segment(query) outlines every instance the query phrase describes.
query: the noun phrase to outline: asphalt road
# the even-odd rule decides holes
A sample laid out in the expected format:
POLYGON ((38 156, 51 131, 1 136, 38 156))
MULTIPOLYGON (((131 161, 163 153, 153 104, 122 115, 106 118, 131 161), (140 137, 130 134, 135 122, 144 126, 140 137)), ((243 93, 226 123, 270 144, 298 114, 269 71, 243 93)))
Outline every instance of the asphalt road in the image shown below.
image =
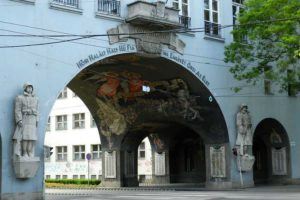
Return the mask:
POLYGON ((300 200, 300 186, 273 186, 271 187, 262 187, 239 190, 223 191, 174 191, 170 190, 166 191, 152 190, 154 191, 140 190, 130 190, 126 191, 120 190, 73 190, 67 189, 62 190, 58 189, 46 189, 46 200, 94 200, 98 199, 105 200, 114 200, 118 199, 123 200, 197 200, 264 200, 300 200))

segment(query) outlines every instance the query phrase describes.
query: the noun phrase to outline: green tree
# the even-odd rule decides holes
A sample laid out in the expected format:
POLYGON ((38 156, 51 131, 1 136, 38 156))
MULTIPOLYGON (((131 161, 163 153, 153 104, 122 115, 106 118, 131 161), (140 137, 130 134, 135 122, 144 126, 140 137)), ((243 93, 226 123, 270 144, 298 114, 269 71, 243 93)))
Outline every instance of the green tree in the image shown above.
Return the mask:
POLYGON ((245 8, 239 15, 238 20, 239 24, 235 26, 232 32, 234 39, 232 43, 225 47, 225 62, 233 63, 233 67, 229 70, 237 80, 245 80, 249 83, 256 84, 259 79, 269 79, 270 81, 279 85, 282 90, 287 90, 289 85, 294 85, 299 82, 300 78, 300 0, 247 0, 245 3, 245 8))

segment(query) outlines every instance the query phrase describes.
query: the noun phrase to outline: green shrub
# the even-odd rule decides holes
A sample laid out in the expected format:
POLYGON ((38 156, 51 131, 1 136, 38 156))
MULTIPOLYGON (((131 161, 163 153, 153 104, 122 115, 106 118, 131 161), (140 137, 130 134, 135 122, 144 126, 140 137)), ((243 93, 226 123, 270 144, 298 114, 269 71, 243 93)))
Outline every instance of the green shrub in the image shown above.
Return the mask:
POLYGON ((89 183, 91 185, 98 185, 102 182, 100 180, 90 179, 91 180, 85 179, 46 179, 45 182, 48 183, 55 183, 68 184, 83 185, 87 185, 89 183))

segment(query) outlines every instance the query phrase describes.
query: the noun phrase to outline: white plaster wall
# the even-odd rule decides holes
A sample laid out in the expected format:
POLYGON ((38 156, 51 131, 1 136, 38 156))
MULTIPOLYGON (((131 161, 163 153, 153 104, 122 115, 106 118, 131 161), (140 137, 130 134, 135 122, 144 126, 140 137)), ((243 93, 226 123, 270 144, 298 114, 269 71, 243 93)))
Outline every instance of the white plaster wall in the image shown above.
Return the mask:
MULTIPOLYGON (((73 160, 73 145, 85 145, 85 153, 92 153, 91 145, 97 144, 101 144, 100 137, 96 127, 91 127, 91 115, 88 109, 79 97, 73 97, 73 92, 69 89, 67 89, 67 98, 57 99, 49 115, 51 119, 50 127, 50 131, 47 131, 45 135, 45 144, 53 148, 53 153, 48 160, 45 161, 45 178, 48 174, 52 178, 56 178, 56 175, 60 175, 61 179, 65 174, 69 179, 73 179, 73 175, 77 175, 79 179, 81 174, 88 178, 88 166, 89 165, 89 177, 95 174, 98 179, 102 174, 102 160, 90 160, 89 164, 87 160, 83 160, 77 161, 73 160), (73 129, 73 114, 77 113, 85 113, 85 129, 73 129), (67 115, 68 130, 55 130, 56 122, 56 115, 67 115), (67 161, 56 161, 56 146, 67 146, 68 152, 68 156, 67 161)), ((140 158, 138 161, 138 174, 150 175, 152 174, 151 153, 151 147, 148 138, 146 138, 142 141, 145 143, 145 158, 140 158)))

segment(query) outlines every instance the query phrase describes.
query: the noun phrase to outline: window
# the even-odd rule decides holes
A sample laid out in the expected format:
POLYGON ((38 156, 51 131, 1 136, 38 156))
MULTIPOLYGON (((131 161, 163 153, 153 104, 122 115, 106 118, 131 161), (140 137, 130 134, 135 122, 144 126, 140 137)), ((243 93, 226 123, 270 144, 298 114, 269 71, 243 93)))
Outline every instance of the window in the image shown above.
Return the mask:
POLYGON ((174 0, 173 3, 173 8, 178 9, 179 11, 179 22, 185 26, 186 28, 190 27, 191 23, 191 18, 189 16, 189 0, 174 0))
POLYGON ((91 145, 92 155, 92 159, 101 159, 102 155, 101 150, 101 145, 99 144, 95 144, 97 145, 91 145))
POLYGON ((288 95, 293 97, 300 96, 300 83, 298 79, 297 81, 297 74, 292 70, 287 70, 287 77, 289 82, 288 85, 288 95))
POLYGON ((138 157, 141 158, 145 158, 145 142, 143 142, 139 145, 138 152, 138 157))
POLYGON ((264 77, 265 75, 264 82, 264 93, 267 95, 271 95, 272 93, 271 88, 272 90, 271 85, 271 81, 268 77, 268 73, 271 69, 271 66, 267 66, 265 67, 264 68, 264 77))
POLYGON ((94 119, 91 115, 90 117, 91 121, 91 128, 97 127, 96 126, 96 124, 94 119))
POLYGON ((91 179, 94 180, 96 180, 97 179, 97 175, 91 175, 91 179))
POLYGON ((219 1, 217 0, 204 0, 204 20, 205 30, 205 34, 208 35, 216 37, 221 37, 221 31, 220 33, 221 27, 221 26, 219 23, 219 1))
MULTIPOLYGON (((239 14, 240 13, 241 13, 244 8, 243 1, 244 0, 232 0, 232 9, 233 21, 233 25, 237 25, 238 23, 237 19, 239 14)), ((242 35, 240 36, 234 35, 234 41, 239 41, 244 43, 248 43, 248 40, 246 35, 242 35)), ((235 28, 234 26, 233 28, 235 28)))
POLYGON ((47 132, 49 132, 51 131, 51 118, 49 115, 46 129, 47 132))
POLYGON ((61 179, 61 175, 56 175, 56 179, 61 179))
POLYGON ((84 160, 85 158, 85 146, 83 145, 76 145, 74 146, 73 147, 73 160, 84 160))
POLYGON ((73 179, 78 179, 78 175, 73 175, 73 179))
POLYGON ((67 88, 66 87, 62 90, 64 91, 61 91, 58 97, 58 99, 63 99, 67 98, 67 88))
POLYGON ((67 161, 67 146, 57 146, 56 149, 56 160, 59 161, 67 161))
POLYGON ((85 113, 81 113, 77 114, 73 114, 73 129, 81 129, 85 127, 85 113))
POLYGON ((80 179, 85 179, 85 175, 80 175, 80 179))
POLYGON ((51 175, 46 175, 46 178, 44 179, 51 179, 51 175))
POLYGON ((120 16, 120 1, 118 0, 98 0, 98 12, 99 12, 110 15, 119 16, 120 16))
POLYGON ((57 116, 56 117, 56 130, 67 130, 67 115, 59 115, 57 116))
POLYGON ((63 180, 64 179, 67 179, 69 177, 66 175, 62 175, 63 180))
POLYGON ((242 11, 244 7, 243 4, 243 0, 232 0, 233 3, 232 8, 233 21, 233 25, 236 25, 237 24, 237 20, 238 14, 242 11))
POLYGON ((189 0, 174 0, 173 3, 173 8, 180 10, 179 13, 180 15, 185 16, 189 16, 189 0))

